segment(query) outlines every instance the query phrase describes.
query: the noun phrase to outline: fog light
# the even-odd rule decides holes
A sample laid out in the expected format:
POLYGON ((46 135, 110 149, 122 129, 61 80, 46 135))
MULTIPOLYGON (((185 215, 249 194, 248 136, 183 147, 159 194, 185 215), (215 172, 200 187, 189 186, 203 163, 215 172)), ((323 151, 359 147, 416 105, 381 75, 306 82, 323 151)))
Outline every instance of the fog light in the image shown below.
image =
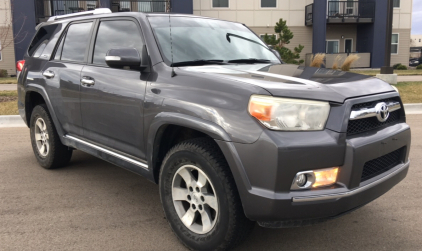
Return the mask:
POLYGON ((335 183, 337 179, 338 169, 339 168, 328 168, 330 169, 325 169, 314 171, 315 179, 315 183, 311 186, 314 187, 325 186, 330 185, 335 183))
POLYGON ((296 179, 296 183, 299 187, 303 187, 306 183, 307 182, 307 178, 306 174, 302 174, 298 175, 296 179))
POLYGON ((321 169, 317 170, 313 170, 302 172, 297 173, 292 183, 291 190, 296 190, 307 189, 313 187, 329 186, 336 183, 339 167, 335 167, 333 168, 321 169))

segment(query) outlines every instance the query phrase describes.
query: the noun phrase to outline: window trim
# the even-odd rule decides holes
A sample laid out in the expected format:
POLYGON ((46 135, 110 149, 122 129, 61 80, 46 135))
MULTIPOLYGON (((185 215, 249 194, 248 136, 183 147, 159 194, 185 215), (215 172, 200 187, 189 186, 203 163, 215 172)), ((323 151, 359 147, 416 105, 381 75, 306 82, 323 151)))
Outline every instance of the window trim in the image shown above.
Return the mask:
MULTIPOLYGON (((146 45, 146 42, 142 28, 139 22, 136 18, 128 17, 105 17, 107 18, 102 18, 98 19, 95 25, 95 29, 93 31, 91 41, 89 45, 89 52, 87 61, 87 65, 90 66, 100 67, 113 69, 118 70, 134 71, 130 69, 120 69, 110 68, 108 65, 96 64, 93 63, 95 49, 95 45, 97 38, 100 25, 102 21, 130 21, 134 22, 137 27, 141 37, 141 39, 144 45, 146 45)), ((139 52, 142 58, 142 51, 139 51, 139 52)))
POLYGON ((277 9, 278 7, 278 0, 276 0, 276 6, 274 7, 262 7, 262 0, 260 0, 260 9, 277 9))
POLYGON ((97 22, 98 22, 98 19, 83 19, 85 20, 81 20, 70 22, 67 24, 65 29, 62 33, 61 36, 57 42, 54 49, 54 52, 51 57, 50 61, 68 63, 78 64, 85 65, 87 64, 87 62, 89 54, 90 45, 92 41, 94 28, 95 27, 97 22), (88 41, 88 45, 85 51, 85 56, 83 61, 79 61, 61 60, 63 59, 56 60, 55 58, 58 48, 59 47, 61 42, 63 41, 63 45, 62 50, 63 50, 64 45, 67 35, 69 29, 71 25, 75 24, 84 23, 88 23, 91 22, 92 24, 88 41))
POLYGON ((230 0, 228 0, 228 6, 226 7, 214 7, 213 4, 213 0, 209 1, 211 2, 211 9, 229 9, 230 7, 230 0))
POLYGON ((397 35, 397 43, 393 43, 392 40, 390 46, 393 46, 391 45, 396 44, 397 46, 397 52, 395 53, 394 54, 391 50, 391 55, 398 55, 399 53, 399 49, 400 37, 399 33, 392 33, 392 35, 397 35))
POLYGON ((340 50, 340 40, 338 39, 326 39, 326 54, 337 54, 341 52, 339 52, 340 50), (327 52, 328 46, 328 42, 330 41, 334 41, 338 42, 338 52, 336 53, 329 53, 327 52))

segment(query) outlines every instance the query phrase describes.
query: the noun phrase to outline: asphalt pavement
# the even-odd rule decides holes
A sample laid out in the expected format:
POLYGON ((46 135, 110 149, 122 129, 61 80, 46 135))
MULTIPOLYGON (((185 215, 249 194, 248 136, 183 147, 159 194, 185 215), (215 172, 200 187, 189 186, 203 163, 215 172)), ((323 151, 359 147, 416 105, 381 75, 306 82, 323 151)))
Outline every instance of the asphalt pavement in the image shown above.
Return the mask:
MULTIPOLYGON (((158 186, 141 177, 101 160, 76 150, 68 167, 55 170, 46 170, 38 166, 30 145, 29 128, 0 128, 0 250, 185 250, 184 246, 179 243, 165 220, 158 194, 158 186)), ((312 226, 286 229, 267 229, 256 226, 249 239, 237 249, 240 250, 422 250, 422 115, 408 115, 408 121, 412 129, 411 166, 407 178, 380 198, 358 210, 341 218, 312 226)))

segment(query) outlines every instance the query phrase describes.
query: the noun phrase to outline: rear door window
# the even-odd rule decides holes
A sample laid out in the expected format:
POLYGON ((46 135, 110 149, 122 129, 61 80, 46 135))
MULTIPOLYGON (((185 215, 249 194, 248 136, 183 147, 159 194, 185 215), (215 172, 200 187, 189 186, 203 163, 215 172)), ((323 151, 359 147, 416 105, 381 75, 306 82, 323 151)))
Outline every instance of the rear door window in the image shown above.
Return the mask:
POLYGON ((63 45, 61 52, 58 49, 55 55, 60 54, 60 60, 66 61, 83 62, 85 61, 85 57, 89 43, 90 36, 90 32, 92 27, 93 22, 88 22, 86 23, 81 23, 71 24, 68 29, 63 45))
POLYGON ((96 39, 94 52, 93 57, 93 64, 102 65, 106 65, 105 58, 106 54, 110 49, 115 48, 136 48, 141 55, 142 48, 144 44, 142 40, 140 32, 138 27, 135 22, 128 20, 114 20, 112 21, 101 21, 96 39))

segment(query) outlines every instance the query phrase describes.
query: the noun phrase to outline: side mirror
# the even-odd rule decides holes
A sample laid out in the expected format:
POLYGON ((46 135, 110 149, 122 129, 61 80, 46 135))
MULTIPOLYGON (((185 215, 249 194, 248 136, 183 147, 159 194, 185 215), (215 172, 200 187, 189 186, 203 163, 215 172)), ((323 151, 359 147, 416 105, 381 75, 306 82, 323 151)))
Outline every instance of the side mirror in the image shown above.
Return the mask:
POLYGON ((141 58, 139 53, 137 49, 133 48, 116 48, 114 49, 110 49, 107 53, 105 58, 106 64, 110 67, 114 68, 133 67, 139 67, 141 64, 141 58))
POLYGON ((132 69, 141 69, 141 71, 149 71, 149 57, 147 51, 146 45, 143 45, 141 55, 138 50, 134 48, 118 48, 110 49, 107 53, 105 58, 107 66, 114 68, 120 68, 129 67, 132 69))

